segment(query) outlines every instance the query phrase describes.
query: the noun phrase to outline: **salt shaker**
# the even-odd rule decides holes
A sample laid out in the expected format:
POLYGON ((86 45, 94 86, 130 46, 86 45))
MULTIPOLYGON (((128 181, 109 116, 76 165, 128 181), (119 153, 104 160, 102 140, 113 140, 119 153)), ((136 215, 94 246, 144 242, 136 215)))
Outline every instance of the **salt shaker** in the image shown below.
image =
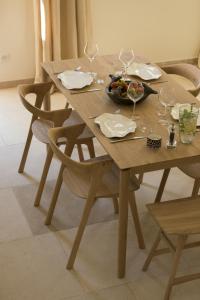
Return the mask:
POLYGON ((175 148, 177 144, 175 137, 175 125, 173 124, 171 124, 168 129, 169 133, 169 137, 167 143, 167 148, 172 149, 170 148, 175 148))

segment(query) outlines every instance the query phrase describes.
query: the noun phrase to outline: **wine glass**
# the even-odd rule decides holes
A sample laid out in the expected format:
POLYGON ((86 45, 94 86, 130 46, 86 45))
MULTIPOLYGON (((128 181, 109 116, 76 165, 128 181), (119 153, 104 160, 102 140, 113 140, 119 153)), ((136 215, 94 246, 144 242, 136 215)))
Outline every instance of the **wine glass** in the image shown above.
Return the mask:
POLYGON ((172 107, 174 106, 175 100, 174 91, 175 90, 171 89, 172 90, 166 89, 166 87, 161 87, 158 93, 158 97, 160 108, 158 111, 158 114, 160 118, 159 121, 160 124, 167 126, 169 125, 168 115, 171 108, 172 107))
MULTIPOLYGON (((88 59, 90 63, 90 67, 92 63, 95 59, 99 51, 99 49, 98 44, 91 42, 89 42, 87 41, 84 48, 84 53, 85 55, 88 59)), ((94 80, 96 76, 96 73, 92 72, 90 72, 90 73, 94 80)), ((91 70, 91 67, 90 68, 91 70)))
POLYGON ((163 93, 163 88, 161 88, 160 90, 159 88, 158 95, 158 109, 157 113, 159 117, 159 121, 158 122, 162 125, 167 125, 168 123, 166 119, 167 113, 167 106, 164 100, 163 93))
POLYGON ((127 71, 128 67, 132 64, 135 58, 135 57, 134 53, 132 49, 126 49, 122 48, 120 51, 119 55, 119 59, 121 62, 123 66, 123 79, 126 80, 127 78, 127 71))
POLYGON ((127 95, 131 101, 133 101, 134 106, 133 107, 132 120, 138 120, 140 118, 135 112, 136 102, 142 98, 144 94, 144 88, 141 82, 131 81, 128 86, 127 93, 127 95))

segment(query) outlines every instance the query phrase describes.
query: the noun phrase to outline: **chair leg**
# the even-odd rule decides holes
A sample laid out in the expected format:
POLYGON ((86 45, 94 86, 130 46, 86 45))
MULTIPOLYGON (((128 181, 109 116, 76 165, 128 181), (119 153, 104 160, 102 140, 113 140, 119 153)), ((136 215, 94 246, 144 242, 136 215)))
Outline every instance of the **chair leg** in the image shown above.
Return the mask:
POLYGON ((140 185, 143 181, 144 173, 140 173, 138 177, 138 178, 140 185))
MULTIPOLYGON (((45 222, 46 225, 50 225, 53 215, 57 201, 60 190, 63 180, 63 173, 65 166, 62 164, 60 168, 56 184, 52 198, 45 222)), ((74 144, 69 144, 71 145, 66 145, 65 152, 65 154, 69 156, 70 157, 72 153, 74 148, 74 144)))
POLYGON ((200 186, 200 179, 195 179, 193 188, 192 193, 192 197, 198 196, 198 194, 200 186))
POLYGON ((135 194, 136 193, 132 192, 132 197, 129 197, 129 203, 131 210, 132 216, 134 221, 136 233, 138 241, 139 248, 141 249, 145 249, 145 244, 143 235, 139 218, 136 202, 135 198, 135 194))
POLYGON ((155 201, 154 201, 155 203, 160 202, 162 197, 163 193, 166 183, 168 177, 170 172, 170 169, 165 169, 163 173, 163 174, 159 188, 156 195, 155 201))
POLYGON ((173 285, 174 281, 178 266, 181 255, 181 253, 184 247, 187 237, 188 236, 178 236, 178 238, 176 250, 174 257, 174 261, 172 267, 171 273, 169 278, 167 287, 165 293, 164 300, 169 300, 169 299, 173 285))
POLYGON ((51 202, 47 215, 45 222, 45 225, 50 225, 51 223, 51 222, 55 208, 57 201, 58 197, 61 187, 63 181, 63 177, 64 165, 61 165, 59 173, 56 184, 52 198, 51 202))
POLYGON ((90 158, 94 158, 95 157, 95 153, 93 141, 92 139, 91 139, 87 141, 87 145, 90 156, 90 158))
POLYGON ((118 198, 114 196, 115 197, 112 197, 114 209, 115 214, 118 214, 119 213, 119 209, 118 198))
POLYGON ((78 251, 82 236, 84 232, 85 227, 87 223, 89 215, 95 199, 94 197, 89 197, 86 202, 86 203, 82 217, 75 239, 73 245, 70 255, 67 265, 67 269, 72 269, 76 258, 77 252, 78 251))
POLYGON ((158 246, 161 239, 161 231, 159 231, 150 251, 148 256, 143 266, 142 270, 145 271, 147 270, 151 262, 154 255, 154 253, 158 246))
POLYGON ((81 144, 77 144, 77 146, 79 158, 80 161, 84 161, 84 158, 81 144))
POLYGON ((37 192, 34 203, 34 206, 39 206, 42 194, 46 180, 48 173, 51 162, 52 161, 53 153, 50 147, 48 147, 48 150, 46 159, 41 178, 37 192))
POLYGON ((31 125, 29 130, 28 135, 24 149, 21 161, 18 169, 18 173, 23 173, 24 169, 28 154, 29 150, 33 135, 31 127, 31 125))

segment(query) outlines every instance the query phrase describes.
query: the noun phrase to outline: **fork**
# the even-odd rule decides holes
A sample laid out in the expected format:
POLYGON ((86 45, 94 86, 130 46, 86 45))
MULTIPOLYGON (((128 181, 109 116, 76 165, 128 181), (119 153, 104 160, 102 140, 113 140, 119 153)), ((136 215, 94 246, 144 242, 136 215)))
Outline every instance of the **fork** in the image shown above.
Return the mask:
POLYGON ((110 143, 114 143, 126 141, 133 140, 137 140, 144 139, 147 137, 145 136, 136 136, 134 137, 127 138, 121 139, 119 139, 111 140, 110 143))

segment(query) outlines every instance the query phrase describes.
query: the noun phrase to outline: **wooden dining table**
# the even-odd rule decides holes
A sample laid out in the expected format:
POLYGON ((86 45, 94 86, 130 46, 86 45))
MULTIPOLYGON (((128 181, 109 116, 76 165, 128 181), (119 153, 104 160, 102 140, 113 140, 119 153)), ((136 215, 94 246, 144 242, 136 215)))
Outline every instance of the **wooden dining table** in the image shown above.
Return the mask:
MULTIPOLYGON (((168 136, 168 132, 167 128, 159 124, 158 110, 159 104, 158 95, 154 94, 148 96, 146 100, 142 101, 136 105, 136 109, 141 118, 140 122, 144 123, 146 127, 162 137, 162 146, 158 149, 151 149, 146 146, 146 139, 125 141, 117 143, 111 143, 109 138, 105 137, 102 133, 98 125, 95 124, 94 118, 104 113, 114 113, 120 110, 121 114, 130 118, 132 114, 132 106, 119 105, 113 102, 105 92, 105 88, 110 81, 109 74, 113 74, 121 69, 121 65, 118 59, 117 55, 98 56, 92 65, 84 58, 47 62, 42 64, 43 76, 44 81, 52 80, 58 89, 66 98, 67 102, 71 104, 93 133, 99 142, 114 161, 120 170, 119 207, 118 247, 118 277, 122 279, 125 275, 126 265, 127 224, 128 218, 128 200, 129 194, 128 185, 130 174, 130 170, 136 174, 152 171, 171 168, 182 164, 200 161, 200 133, 197 133, 191 145, 182 144, 179 140, 175 149, 167 149, 166 144, 168 136), (88 88, 97 88, 101 90, 93 92, 77 93, 73 93, 65 88, 57 77, 58 74, 66 70, 73 70, 80 66, 82 71, 95 71, 100 79, 104 79, 104 84, 93 84, 88 88)), ((148 83, 152 88, 158 91, 161 87, 165 87, 169 97, 172 97, 175 102, 182 103, 198 103, 198 100, 185 90, 168 75, 162 71, 162 76, 156 80, 150 80, 148 83)), ((50 109, 50 103, 48 97, 46 100, 46 109, 50 109)), ((138 128, 136 132, 129 135, 143 135, 138 128)), ((148 62, 138 56, 136 59, 141 62, 148 62)))

